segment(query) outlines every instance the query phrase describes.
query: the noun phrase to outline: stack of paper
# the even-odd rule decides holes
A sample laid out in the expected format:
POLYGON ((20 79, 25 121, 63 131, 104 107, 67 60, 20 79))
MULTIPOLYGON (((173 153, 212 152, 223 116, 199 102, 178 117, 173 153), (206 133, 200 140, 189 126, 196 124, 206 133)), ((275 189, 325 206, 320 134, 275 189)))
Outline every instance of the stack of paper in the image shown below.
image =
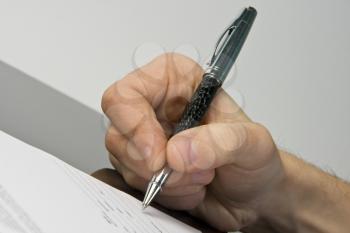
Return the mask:
POLYGON ((132 233, 147 232, 151 233, 160 232, 198 232, 197 230, 151 207, 145 211, 141 211, 141 202, 129 195, 111 187, 96 179, 74 168, 60 160, 40 150, 26 144, 0 131, 0 233, 15 233, 108 233, 123 232, 132 233))

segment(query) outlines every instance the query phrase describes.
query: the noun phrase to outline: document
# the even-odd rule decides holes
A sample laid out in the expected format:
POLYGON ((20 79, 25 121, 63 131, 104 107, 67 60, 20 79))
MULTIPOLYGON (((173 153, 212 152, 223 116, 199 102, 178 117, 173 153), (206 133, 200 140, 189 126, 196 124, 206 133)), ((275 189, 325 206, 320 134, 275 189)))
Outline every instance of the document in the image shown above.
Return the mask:
POLYGON ((148 233, 182 233, 199 231, 165 214, 152 207, 148 207, 145 211, 141 211, 141 202, 133 197, 110 186, 90 176, 45 152, 24 143, 0 131, 0 233, 114 233, 118 232, 133 233, 143 232, 148 233))

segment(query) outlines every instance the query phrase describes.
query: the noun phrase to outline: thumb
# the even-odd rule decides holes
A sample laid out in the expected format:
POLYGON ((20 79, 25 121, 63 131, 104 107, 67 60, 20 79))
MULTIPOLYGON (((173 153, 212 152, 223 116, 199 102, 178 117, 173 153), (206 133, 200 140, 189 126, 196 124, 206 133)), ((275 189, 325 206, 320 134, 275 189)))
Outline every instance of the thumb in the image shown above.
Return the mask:
POLYGON ((258 124, 247 122, 239 122, 235 123, 217 123, 205 125, 186 130, 172 137, 167 144, 167 161, 169 166, 173 169, 180 172, 197 172, 204 170, 212 169, 233 163, 246 168, 257 166, 259 159, 255 158, 260 153, 268 153, 275 148, 271 137, 269 133, 265 128, 258 124))

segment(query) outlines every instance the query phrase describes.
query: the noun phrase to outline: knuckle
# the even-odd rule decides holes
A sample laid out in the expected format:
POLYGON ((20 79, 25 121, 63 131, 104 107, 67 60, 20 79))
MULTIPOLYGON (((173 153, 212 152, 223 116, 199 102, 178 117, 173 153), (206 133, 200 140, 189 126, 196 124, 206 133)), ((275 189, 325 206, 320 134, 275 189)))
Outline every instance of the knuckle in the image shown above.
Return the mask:
POLYGON ((113 107, 122 102, 124 102, 125 97, 129 98, 129 96, 124 96, 126 95, 122 93, 124 92, 128 92, 127 90, 131 89, 130 84, 130 79, 133 79, 133 76, 129 74, 122 79, 114 83, 109 87, 106 89, 102 96, 101 107, 104 113, 108 115, 108 111, 113 107))
POLYGON ((108 151, 112 153, 114 146, 116 138, 115 137, 115 133, 113 132, 113 128, 111 127, 109 127, 105 136, 105 146, 108 151))
POLYGON ((105 144, 106 148, 110 153, 114 144, 114 135, 109 131, 111 130, 108 130, 105 137, 105 144))
POLYGON ((255 143, 257 143, 260 150, 263 151, 268 154, 272 154, 275 152, 276 148, 275 143, 274 145, 273 139, 269 131, 266 127, 259 123, 254 123, 255 139, 255 143))
POLYGON ((269 130, 263 125, 259 123, 254 123, 254 130, 256 135, 258 139, 270 139, 271 137, 269 130))
POLYGON ((106 90, 103 94, 102 96, 101 107, 104 113, 106 113, 107 112, 109 107, 111 106, 114 101, 114 95, 115 95, 114 91, 114 87, 115 83, 108 88, 106 90))

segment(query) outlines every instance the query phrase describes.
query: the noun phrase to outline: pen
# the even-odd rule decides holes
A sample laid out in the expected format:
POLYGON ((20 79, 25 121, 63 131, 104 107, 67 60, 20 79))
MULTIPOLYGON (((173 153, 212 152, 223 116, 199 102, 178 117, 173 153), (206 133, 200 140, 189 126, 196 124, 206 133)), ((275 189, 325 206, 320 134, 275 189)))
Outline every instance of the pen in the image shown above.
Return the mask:
MULTIPOLYGON (((257 14, 257 12, 252 6, 244 9, 240 15, 224 32, 219 38, 207 69, 203 75, 201 82, 195 91, 180 120, 175 127, 173 134, 174 135, 184 130, 197 126, 205 114, 218 89, 219 89, 226 78, 234 63, 245 41, 257 14)), ((142 204, 143 208, 147 207, 159 192, 172 172, 172 170, 166 165, 162 170, 156 173, 152 178, 148 185, 144 199, 142 204)))

